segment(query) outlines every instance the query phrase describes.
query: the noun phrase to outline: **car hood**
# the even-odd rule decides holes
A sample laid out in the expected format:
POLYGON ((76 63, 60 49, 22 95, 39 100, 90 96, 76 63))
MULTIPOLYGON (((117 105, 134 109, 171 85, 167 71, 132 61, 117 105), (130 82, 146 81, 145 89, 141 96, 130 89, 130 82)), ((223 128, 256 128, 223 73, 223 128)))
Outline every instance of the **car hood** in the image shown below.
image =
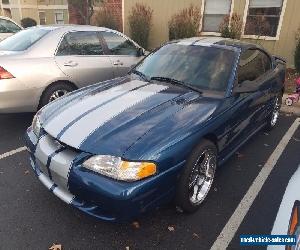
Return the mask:
POLYGON ((164 83, 156 82, 150 83, 128 77, 92 86, 72 93, 46 106, 42 111, 40 117, 41 123, 45 131, 59 141, 72 147, 88 153, 97 154, 109 154, 119 156, 123 156, 126 151, 134 144, 142 139, 144 135, 155 129, 157 137, 166 137, 165 130, 160 131, 159 126, 170 120, 176 123, 176 126, 192 121, 197 125, 200 123, 192 120, 196 118, 204 122, 212 114, 218 104, 217 100, 210 98, 205 98, 199 93, 182 87, 164 83))

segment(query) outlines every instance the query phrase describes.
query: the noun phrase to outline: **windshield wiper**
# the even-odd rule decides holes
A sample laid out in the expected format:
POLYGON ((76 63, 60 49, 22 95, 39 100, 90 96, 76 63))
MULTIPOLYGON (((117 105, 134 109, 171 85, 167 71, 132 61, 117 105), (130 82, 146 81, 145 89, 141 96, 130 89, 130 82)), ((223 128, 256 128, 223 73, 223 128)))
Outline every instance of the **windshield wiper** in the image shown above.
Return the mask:
POLYGON ((149 82, 149 80, 147 76, 141 72, 137 70, 134 69, 130 72, 139 76, 144 80, 148 82, 149 82))
POLYGON ((155 77, 151 77, 150 80, 153 80, 166 82, 182 86, 186 88, 190 89, 199 93, 202 94, 202 91, 197 88, 198 87, 190 86, 192 85, 186 83, 182 81, 167 77, 153 76, 155 77))

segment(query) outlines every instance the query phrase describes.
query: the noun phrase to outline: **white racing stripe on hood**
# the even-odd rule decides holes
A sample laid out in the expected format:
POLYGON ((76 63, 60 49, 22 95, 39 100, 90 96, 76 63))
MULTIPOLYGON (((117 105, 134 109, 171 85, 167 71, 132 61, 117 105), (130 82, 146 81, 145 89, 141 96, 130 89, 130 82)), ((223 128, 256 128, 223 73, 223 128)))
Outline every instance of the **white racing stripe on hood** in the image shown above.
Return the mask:
POLYGON ((77 118, 82 115, 89 110, 110 100, 133 89, 143 86, 146 82, 135 80, 130 82, 123 84, 117 86, 100 92, 92 96, 90 95, 84 96, 77 104, 71 105, 51 120, 45 124, 45 130, 54 137, 55 137, 70 123, 77 118))
POLYGON ((92 133, 98 128, 119 114, 123 112, 129 108, 162 91, 168 88, 167 86, 159 85, 155 84, 151 84, 131 92, 120 97, 93 111, 78 121, 68 129, 66 131, 62 136, 60 140, 68 144, 68 143, 72 142, 72 147, 79 148, 83 141, 92 133))

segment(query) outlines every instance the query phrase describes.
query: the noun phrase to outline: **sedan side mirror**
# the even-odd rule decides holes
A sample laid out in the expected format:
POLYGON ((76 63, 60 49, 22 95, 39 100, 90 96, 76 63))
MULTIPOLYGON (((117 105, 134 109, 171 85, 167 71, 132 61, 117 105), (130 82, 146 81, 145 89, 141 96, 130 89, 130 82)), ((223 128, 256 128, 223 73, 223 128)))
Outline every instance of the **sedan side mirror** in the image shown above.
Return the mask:
POLYGON ((145 53, 143 48, 138 48, 137 53, 137 57, 145 56, 145 53))
POLYGON ((255 83, 251 81, 247 80, 245 81, 240 84, 238 84, 234 87, 233 92, 236 93, 249 93, 256 92, 258 89, 255 83))

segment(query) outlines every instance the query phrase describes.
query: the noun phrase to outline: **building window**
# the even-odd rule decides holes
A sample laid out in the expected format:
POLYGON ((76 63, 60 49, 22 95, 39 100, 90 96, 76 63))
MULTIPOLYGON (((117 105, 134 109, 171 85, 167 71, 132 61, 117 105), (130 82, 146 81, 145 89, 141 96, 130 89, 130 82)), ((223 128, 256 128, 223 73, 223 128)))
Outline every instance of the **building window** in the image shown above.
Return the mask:
POLYGON ((202 25, 202 31, 205 32, 219 32, 219 27, 225 16, 229 15, 230 13, 231 8, 232 0, 205 0, 205 2, 202 25))
POLYGON ((272 37, 276 37, 282 9, 283 0, 250 0, 249 5, 245 28, 244 34, 246 35, 267 36, 272 37))
POLYGON ((11 9, 5 8, 4 7, 3 12, 5 17, 7 17, 12 18, 11 9))
POLYGON ((40 11, 39 13, 39 17, 40 25, 45 25, 46 23, 46 13, 44 11, 40 11))
POLYGON ((2 0, 2 3, 5 4, 9 4, 10 3, 9 0, 2 0))
POLYGON ((58 24, 64 24, 64 13, 62 12, 56 12, 55 15, 55 23, 58 24))

